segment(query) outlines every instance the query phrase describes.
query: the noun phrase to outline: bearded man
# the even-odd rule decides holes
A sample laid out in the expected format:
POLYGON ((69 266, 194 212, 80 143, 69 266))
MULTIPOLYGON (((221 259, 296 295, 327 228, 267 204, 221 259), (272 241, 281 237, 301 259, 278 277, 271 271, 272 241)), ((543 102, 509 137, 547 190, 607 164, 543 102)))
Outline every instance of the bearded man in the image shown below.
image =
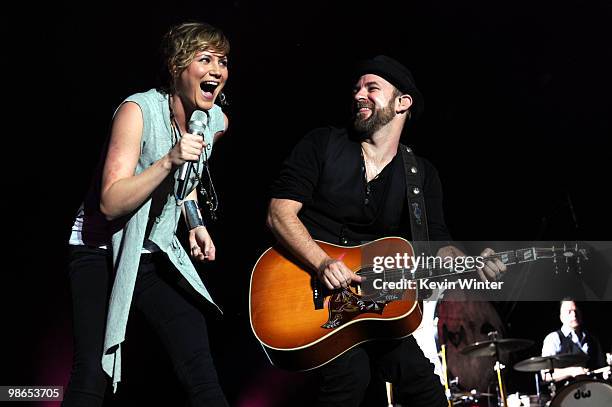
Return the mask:
MULTIPOLYGON (((438 241, 431 253, 444 257, 462 255, 460 251, 449 243, 451 239, 444 221, 441 184, 436 169, 425 159, 415 156, 411 149, 399 143, 407 121, 419 115, 423 109, 423 99, 409 70, 395 59, 381 55, 360 63, 354 73, 353 104, 353 122, 351 128, 322 128, 312 131, 300 141, 284 164, 280 174, 272 187, 267 223, 279 241, 316 275, 329 290, 340 290, 362 282, 363 278, 348 268, 341 259, 330 257, 313 239, 344 246, 357 245, 387 236, 400 236, 413 241, 438 241)), ((430 361, 425 356, 412 335, 401 339, 374 340, 353 347, 318 369, 321 379, 317 406, 341 406, 378 405, 364 400, 369 383, 392 382, 395 401, 403 405, 435 407, 448 405, 444 391, 430 361)), ((479 272, 481 278, 497 279, 506 267, 498 261, 487 263, 479 272)), ((486 249, 483 255, 491 254, 492 250, 486 249)))

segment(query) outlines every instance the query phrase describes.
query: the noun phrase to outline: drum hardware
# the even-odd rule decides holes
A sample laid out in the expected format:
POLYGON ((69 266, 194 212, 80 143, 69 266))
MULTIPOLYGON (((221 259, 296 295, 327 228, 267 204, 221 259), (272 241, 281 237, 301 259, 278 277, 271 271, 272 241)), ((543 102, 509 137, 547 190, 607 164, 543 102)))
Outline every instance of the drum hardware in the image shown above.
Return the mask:
POLYGON ((470 390, 472 391, 466 392, 454 392, 450 401, 449 399, 449 405, 454 406, 460 406, 473 407, 480 406, 484 405, 484 399, 487 399, 487 404, 488 406, 488 399, 497 396, 497 394, 487 393, 481 393, 475 389, 470 390))
POLYGON ((540 378, 539 373, 534 373, 535 385, 536 389, 536 393, 538 405, 541 405, 542 403, 542 396, 540 388, 540 378))
POLYGON ((499 396, 502 406, 507 407, 507 399, 502 371, 506 367, 501 363, 500 352, 512 352, 524 349, 534 345, 533 341, 522 339, 497 339, 498 335, 498 331, 493 331, 488 333, 489 340, 475 343, 468 346, 461 350, 461 354, 477 357, 494 357, 495 361, 494 370, 497 376, 499 396))
POLYGON ((531 396, 517 392, 512 394, 508 395, 508 403, 509 407, 522 407, 526 406, 529 407, 531 403, 530 402, 530 397, 531 396))
POLYGON ((441 350, 439 354, 441 358, 442 362, 442 378, 444 383, 445 393, 448 403, 448 407, 452 407, 451 400, 451 393, 449 385, 447 365, 446 362, 446 345, 442 344, 441 346, 441 350))
POLYGON ((474 389, 468 392, 459 391, 459 378, 455 377, 449 380, 447 363, 446 358, 446 345, 442 344, 441 347, 441 351, 437 354, 441 358, 442 368, 442 377, 444 384, 445 392, 448 402, 448 407, 461 406, 466 406, 468 402, 470 406, 476 406, 481 397, 491 397, 495 395, 488 393, 481 393, 474 389))
MULTIPOLYGON (((538 357, 534 357, 521 361, 514 365, 514 370, 525 372, 536 372, 536 381, 537 379, 537 372, 544 370, 548 371, 544 374, 550 377, 550 381, 548 386, 551 397, 554 397, 557 389, 555 383, 552 379, 553 375, 555 369, 564 368, 574 366, 582 365, 587 362, 588 356, 583 354, 571 354, 568 353, 564 354, 538 357)), ((539 396, 539 386, 537 386, 538 394, 539 396)))

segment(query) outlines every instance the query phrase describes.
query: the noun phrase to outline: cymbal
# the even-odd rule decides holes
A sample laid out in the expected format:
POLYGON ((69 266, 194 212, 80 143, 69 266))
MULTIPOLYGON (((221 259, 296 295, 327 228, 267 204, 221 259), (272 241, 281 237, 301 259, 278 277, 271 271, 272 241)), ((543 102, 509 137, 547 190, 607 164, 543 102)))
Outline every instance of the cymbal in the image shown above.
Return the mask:
POLYGON ((497 397, 497 394, 489 393, 483 393, 476 390, 471 390, 473 391, 463 392, 452 392, 451 397, 454 399, 476 398, 487 397, 497 397))
POLYGON ((501 352, 512 352, 528 348, 534 344, 532 340, 520 339, 504 338, 506 339, 489 340, 476 342, 462 349, 461 353, 465 355, 476 357, 490 357, 496 355, 496 351, 501 352))
POLYGON ((541 357, 534 357, 521 361, 514 365, 515 370, 526 372, 536 372, 545 369, 563 368, 573 366, 579 366, 584 364, 588 358, 588 356, 584 354, 572 354, 567 353, 541 357))

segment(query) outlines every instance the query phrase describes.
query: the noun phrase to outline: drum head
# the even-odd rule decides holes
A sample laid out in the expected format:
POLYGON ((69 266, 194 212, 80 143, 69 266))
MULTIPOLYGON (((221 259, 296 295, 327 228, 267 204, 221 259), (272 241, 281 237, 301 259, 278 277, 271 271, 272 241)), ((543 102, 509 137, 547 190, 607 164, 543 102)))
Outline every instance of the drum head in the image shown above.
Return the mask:
POLYGON ((476 389, 482 392, 486 392, 490 383, 495 382, 496 378, 494 370, 495 359, 491 357, 474 357, 461 354, 461 350, 472 343, 489 339, 487 335, 490 331, 496 330, 499 334, 498 338, 503 338, 503 325, 500 317, 491 303, 486 301, 478 301, 468 300, 464 292, 457 290, 448 290, 444 292, 444 297, 438 303, 436 308, 437 326, 437 343, 439 349, 442 344, 446 345, 446 356, 449 375, 449 380, 455 377, 459 378, 459 387, 466 390, 476 389))
POLYGON ((553 399, 551 403, 551 407, 607 407, 612 406, 612 386, 605 382, 594 380, 579 380, 568 385, 562 388, 553 399))

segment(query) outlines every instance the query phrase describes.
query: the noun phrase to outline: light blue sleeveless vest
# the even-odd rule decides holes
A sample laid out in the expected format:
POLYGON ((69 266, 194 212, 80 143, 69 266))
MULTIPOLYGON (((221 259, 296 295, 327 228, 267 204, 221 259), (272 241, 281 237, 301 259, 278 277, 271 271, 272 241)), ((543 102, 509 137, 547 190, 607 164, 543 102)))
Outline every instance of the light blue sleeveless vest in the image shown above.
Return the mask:
MULTIPOLYGON (((185 251, 176 236, 176 231, 181 211, 174 196, 176 182, 163 182, 153 194, 166 200, 156 214, 151 214, 151 197, 135 212, 123 228, 112 235, 112 242, 114 269, 116 274, 110 298, 102 360, 102 368, 112 378, 114 390, 121 378, 121 344, 125 339, 125 332, 142 249, 150 216, 154 218, 148 238, 167 254, 169 259, 194 289, 207 300, 216 306, 185 251)), ((173 146, 173 142, 168 101, 168 96, 153 89, 146 92, 135 94, 127 98, 124 102, 133 102, 139 105, 142 112, 144 125, 141 143, 141 152, 136 169, 135 174, 139 174, 170 151, 173 146)), ((216 132, 225 130, 224 117, 220 107, 215 105, 209 111, 209 121, 205 131, 208 157, 212 151, 213 137, 216 132)), ((192 191, 196 184, 195 170, 192 173, 187 191, 192 191)), ((199 165, 195 166, 202 172, 206 154, 201 154, 199 165)), ((179 171, 173 175, 175 181, 179 171)))

